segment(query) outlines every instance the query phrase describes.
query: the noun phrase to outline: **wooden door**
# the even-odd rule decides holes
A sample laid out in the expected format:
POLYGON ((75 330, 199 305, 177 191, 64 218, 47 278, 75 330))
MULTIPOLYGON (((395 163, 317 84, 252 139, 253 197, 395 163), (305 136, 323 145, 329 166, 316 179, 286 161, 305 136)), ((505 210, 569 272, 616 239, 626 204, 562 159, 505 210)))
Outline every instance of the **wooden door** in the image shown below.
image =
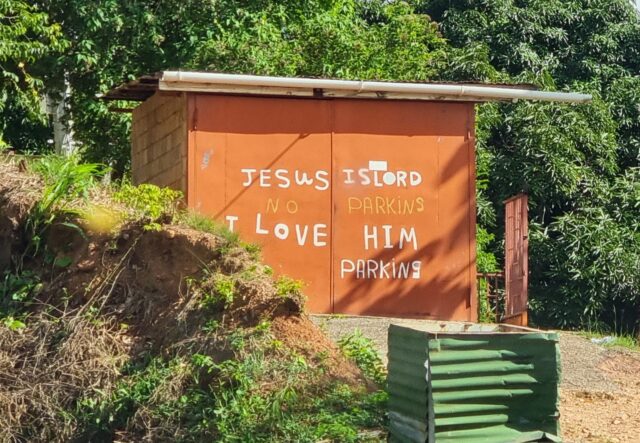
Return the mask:
POLYGON ((524 194, 519 194, 505 201, 505 312, 503 320, 509 323, 527 326, 528 321, 527 316, 528 300, 528 196, 524 194))

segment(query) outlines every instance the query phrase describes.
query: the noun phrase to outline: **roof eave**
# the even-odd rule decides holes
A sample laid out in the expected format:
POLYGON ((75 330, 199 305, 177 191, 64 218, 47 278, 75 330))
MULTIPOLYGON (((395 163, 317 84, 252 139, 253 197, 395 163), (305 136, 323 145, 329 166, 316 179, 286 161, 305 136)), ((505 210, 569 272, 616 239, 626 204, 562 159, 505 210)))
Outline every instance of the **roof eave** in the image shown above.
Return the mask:
POLYGON ((528 100, 573 103, 589 103, 592 99, 591 95, 567 92, 540 91, 525 87, 515 87, 503 85, 435 83, 408 83, 369 81, 262 76, 186 71, 165 71, 152 76, 146 76, 115 89, 106 94, 103 98, 109 100, 145 100, 157 91, 188 92, 255 95, 310 97, 326 97, 444 101, 460 101, 475 102, 528 100))

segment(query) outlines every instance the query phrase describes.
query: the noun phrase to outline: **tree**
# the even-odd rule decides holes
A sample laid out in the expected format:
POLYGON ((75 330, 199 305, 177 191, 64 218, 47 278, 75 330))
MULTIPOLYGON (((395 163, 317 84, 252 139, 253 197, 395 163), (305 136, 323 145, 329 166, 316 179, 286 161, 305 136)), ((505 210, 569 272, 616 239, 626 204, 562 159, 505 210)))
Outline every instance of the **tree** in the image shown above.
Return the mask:
POLYGON ((352 0, 321 1, 308 0, 303 2, 252 2, 243 7, 233 9, 215 18, 214 24, 216 31, 211 38, 198 52, 192 67, 232 72, 276 75, 363 79, 425 80, 436 76, 444 60, 447 49, 445 42, 437 34, 435 24, 425 15, 416 14, 410 6, 402 2, 363 2, 352 0))
MULTIPOLYGON (((195 51, 213 32, 211 24, 216 10, 216 3, 197 0, 108 0, 97 2, 89 2, 85 0, 51 0, 40 4, 62 27, 64 34, 72 44, 58 60, 54 68, 56 82, 49 82, 49 88, 60 88, 63 79, 67 79, 73 91, 69 105, 74 122, 75 137, 80 144, 85 159, 109 164, 119 176, 128 170, 130 142, 129 137, 130 115, 110 112, 108 104, 100 100, 96 96, 119 84, 145 74, 172 67, 183 67, 192 58, 195 51)), ((128 107, 126 103, 118 106, 128 107)))
POLYGON ((418 1, 418 9, 429 14, 438 21, 445 37, 455 47, 473 47, 486 54, 501 78, 535 83, 548 90, 567 89, 593 93, 593 104, 576 106, 522 103, 501 105, 483 105, 479 110, 478 133, 479 172, 488 201, 482 207, 487 216, 478 219, 500 237, 502 222, 499 209, 504 198, 521 191, 529 192, 532 224, 531 242, 532 302, 534 317, 538 322, 556 326, 616 326, 629 330, 636 327, 640 310, 640 270, 639 226, 638 171, 640 164, 640 19, 628 0, 453 0, 418 1), (498 223, 491 225, 492 212, 497 215, 498 223))
POLYGON ((71 45, 57 65, 57 78, 67 77, 73 90, 70 106, 77 138, 84 147, 85 159, 109 163, 120 174, 128 168, 130 116, 109 112, 107 104, 95 99, 96 94, 140 75, 171 68, 186 68, 261 74, 409 80, 424 80, 436 75, 450 60, 447 45, 438 34, 434 24, 426 15, 417 14, 406 2, 374 0, 365 2, 357 0, 254 1, 224 0, 215 2, 196 0, 111 0, 96 2, 81 0, 52 0, 41 4, 53 18, 60 23, 71 45))
POLYGON ((40 105, 43 82, 39 77, 31 75, 31 66, 36 64, 64 49, 66 43, 62 36, 61 27, 57 24, 51 24, 47 15, 34 6, 21 0, 0 0, 0 111, 2 124, 0 126, 0 145, 10 145, 23 150, 40 150, 46 148, 46 138, 49 133, 48 123, 40 105))

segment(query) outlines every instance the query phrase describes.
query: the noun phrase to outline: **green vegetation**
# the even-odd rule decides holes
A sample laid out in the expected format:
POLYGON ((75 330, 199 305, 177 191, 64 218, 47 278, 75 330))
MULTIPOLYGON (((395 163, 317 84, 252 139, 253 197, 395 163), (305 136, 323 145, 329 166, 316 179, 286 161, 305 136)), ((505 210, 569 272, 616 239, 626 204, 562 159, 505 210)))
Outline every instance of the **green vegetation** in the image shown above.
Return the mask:
POLYGON ((360 330, 355 330, 353 333, 343 336, 338 342, 340 348, 345 355, 353 360, 366 376, 377 383, 381 388, 386 383, 386 371, 383 363, 375 348, 373 341, 362 334, 360 330))
POLYGON ((91 189, 96 183, 96 178, 104 172, 98 164, 80 163, 77 157, 66 158, 57 156, 47 156, 32 163, 32 169, 41 176, 45 184, 43 195, 31 212, 29 219, 28 228, 32 249, 26 252, 37 254, 40 248, 44 231, 53 223, 57 215, 76 213, 72 204, 76 199, 86 199, 91 189))
POLYGON ((201 301, 201 307, 212 309, 222 306, 224 308, 228 308, 233 303, 235 292, 235 279, 231 277, 221 274, 217 274, 214 278, 214 291, 211 293, 205 293, 201 301))
MULTIPOLYGON (((476 235, 476 264, 478 273, 490 273, 499 272, 499 268, 496 257, 490 250, 490 246, 496 236, 478 225, 476 235)), ((478 291, 478 321, 489 323, 497 321, 495 313, 492 309, 489 299, 489 283, 486 278, 481 278, 478 281, 477 293, 478 291)))
MULTIPOLYGON (((280 336, 271 327, 277 320, 286 330, 289 317, 299 315, 302 283, 284 276, 274 281, 251 254, 252 250, 216 225, 175 209, 177 193, 152 186, 100 185, 100 167, 80 164, 75 159, 43 158, 31 168, 47 186, 24 223, 33 225, 33 214, 38 216, 42 247, 29 255, 29 260, 5 271, 0 286, 0 345, 10 367, 0 361, 0 374, 10 374, 0 394, 0 439, 35 441, 111 441, 115 439, 236 442, 243 441, 380 441, 375 431, 385 429, 386 394, 382 391, 369 392, 345 358, 323 344, 302 342, 295 334, 280 336), (195 255, 180 256, 191 243, 173 236, 170 250, 152 247, 169 230, 161 225, 174 221, 188 220, 222 236, 217 240, 228 245, 224 252, 211 245, 212 262, 195 255), (93 207, 95 198, 123 213, 119 229, 96 232, 84 229, 84 206, 93 207), (202 269, 194 275, 169 277, 158 273, 167 269, 163 258, 155 266, 156 255, 171 257, 174 248, 180 260, 188 260, 187 268, 202 269), (66 251, 63 256, 50 245, 50 228, 63 222, 68 231, 56 235, 66 251), (97 244, 109 246, 99 250, 97 268, 79 268, 78 264, 89 259, 97 244), (145 268, 156 266, 146 276, 136 257, 142 257, 145 268), (67 243, 81 232, 83 240, 73 247, 67 243), (231 270, 226 267, 227 255, 238 259, 231 270), (21 415, 4 413, 23 404, 21 415), (23 362, 19 370, 13 367, 12 359, 23 362), (176 278, 174 290, 167 283, 167 278, 176 278), (286 306, 286 315, 279 316, 279 306, 286 306), (143 349, 132 345, 137 341, 145 342, 143 349), (148 229, 148 223, 156 223, 158 228, 148 229), (149 326, 148 320, 163 322, 149 326), (144 242, 151 250, 138 247, 144 242)), ((343 351, 364 369, 365 375, 382 386, 385 377, 368 341, 356 336, 343 344, 343 351)), ((36 189, 40 186, 29 177, 36 189)))
POLYGON ((203 232, 207 232, 215 235, 223 239, 225 243, 224 247, 228 248, 236 246, 240 244, 239 235, 235 232, 230 231, 224 224, 211 218, 192 211, 185 211, 179 218, 179 222, 193 229, 203 232))
POLYGON ((280 276, 276 281, 276 287, 277 295, 281 297, 294 296, 300 296, 302 293, 302 289, 304 285, 303 281, 293 279, 287 276, 280 276))
POLYGON ((161 226, 159 222, 166 221, 172 221, 177 212, 178 203, 182 197, 182 193, 168 188, 161 188, 157 186, 149 184, 142 184, 138 186, 134 186, 127 182, 123 182, 113 194, 115 201, 121 203, 131 210, 131 216, 135 219, 143 219, 146 221, 144 228, 148 230, 159 230, 161 226))
POLYGON ((640 351, 640 343, 638 339, 633 337, 629 335, 623 335, 609 334, 601 332, 591 331, 582 331, 580 334, 589 339, 595 338, 596 339, 601 339, 606 337, 610 337, 612 339, 604 342, 603 345, 606 346, 621 347, 636 351, 640 351))
POLYGON ((608 328, 630 333, 639 327, 640 297, 640 228, 638 213, 640 206, 640 81, 640 18, 628 0, 553 0, 516 2, 507 0, 493 2, 428 0, 415 1, 418 11, 427 13, 439 24, 444 36, 452 46, 477 54, 476 61, 488 57, 491 69, 484 70, 485 75, 470 74, 469 78, 533 83, 547 90, 570 90, 594 94, 593 104, 577 106, 535 103, 489 104, 480 106, 477 125, 479 224, 498 239, 490 250, 499 257, 503 226, 502 200, 521 191, 529 193, 530 225, 530 293, 533 318, 538 324, 557 327, 608 328))
POLYGON ((0 148, 11 146, 23 151, 44 150, 48 149, 46 139, 50 133, 51 128, 47 120, 42 114, 39 94, 44 88, 44 83, 38 75, 49 62, 50 57, 58 55, 69 46, 65 39, 60 25, 52 22, 49 15, 32 2, 20 0, 5 0, 0 3, 0 83, 0 148))
MULTIPOLYGON (((11 146, 19 153, 48 153, 53 129, 41 109, 41 94, 58 95, 69 86, 72 93, 66 104, 83 159, 46 156, 29 164, 45 187, 24 224, 24 248, 0 277, 0 333, 2 377, 10 395, 0 395, 0 439, 23 441, 77 440, 280 441, 365 441, 362 430, 385 428, 386 394, 381 390, 370 393, 333 373, 337 358, 325 350, 306 354, 277 333, 275 320, 262 314, 301 306, 302 283, 283 276, 271 282, 272 268, 249 262, 259 256, 259 246, 244 243, 223 225, 179 208, 180 193, 150 185, 136 187, 128 183, 130 114, 113 113, 95 95, 140 75, 174 67, 244 73, 412 81, 438 80, 532 83, 545 90, 571 90, 594 94, 593 104, 578 106, 521 102, 479 105, 477 123, 478 271, 495 272, 502 257, 503 199, 522 191, 529 193, 531 225, 530 232, 531 307, 534 320, 540 325, 601 331, 587 336, 614 335, 613 345, 637 349, 640 303, 640 19, 628 0, 443 0, 163 1, 87 0, 0 1, 0 148, 11 146), (166 296, 170 272, 147 272, 134 253, 142 235, 157 242, 164 223, 178 223, 217 236, 216 264, 193 260, 197 275, 179 275, 176 292, 166 296), (99 256, 88 256, 82 271, 69 243, 55 250, 48 233, 59 227, 76 234, 88 249, 91 227, 108 238, 99 256), (114 206, 117 216, 86 202, 97 193, 114 206), (141 349, 128 347, 137 328, 161 332, 162 337, 137 336, 141 349), (158 293, 178 301, 172 306, 153 306, 158 293), (125 233, 112 229, 114 220, 128 220, 133 227, 125 233), (107 170, 117 181, 108 190, 98 184, 107 170), (257 294, 258 306, 248 306, 246 293, 257 294), (128 274, 128 285, 118 280, 128 274)), ((357 332, 340 340, 340 349, 379 387, 385 386, 384 368, 370 341, 357 332)), ((145 266, 157 258, 163 271, 186 259, 168 248, 146 259, 145 266)), ((479 287, 481 319, 491 320, 484 281, 479 287)))
POLYGON ((0 288, 0 317, 11 318, 10 325, 14 321, 13 316, 16 315, 20 316, 25 306, 29 306, 32 301, 33 295, 37 294, 42 288, 42 283, 38 275, 28 270, 5 270, 0 288))

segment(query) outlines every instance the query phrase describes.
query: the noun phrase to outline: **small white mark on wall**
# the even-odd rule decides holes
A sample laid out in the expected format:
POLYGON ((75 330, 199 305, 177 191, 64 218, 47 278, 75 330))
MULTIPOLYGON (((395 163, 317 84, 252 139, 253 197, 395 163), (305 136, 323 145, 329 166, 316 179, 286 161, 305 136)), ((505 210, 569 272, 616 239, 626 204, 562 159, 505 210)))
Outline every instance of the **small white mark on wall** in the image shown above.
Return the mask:
POLYGON ((213 154, 213 149, 211 149, 204 152, 200 167, 203 171, 204 170, 209 166, 211 158, 213 154))
POLYGON ((369 167, 368 169, 372 171, 387 171, 388 167, 387 161, 380 161, 370 160, 369 163, 369 167))

